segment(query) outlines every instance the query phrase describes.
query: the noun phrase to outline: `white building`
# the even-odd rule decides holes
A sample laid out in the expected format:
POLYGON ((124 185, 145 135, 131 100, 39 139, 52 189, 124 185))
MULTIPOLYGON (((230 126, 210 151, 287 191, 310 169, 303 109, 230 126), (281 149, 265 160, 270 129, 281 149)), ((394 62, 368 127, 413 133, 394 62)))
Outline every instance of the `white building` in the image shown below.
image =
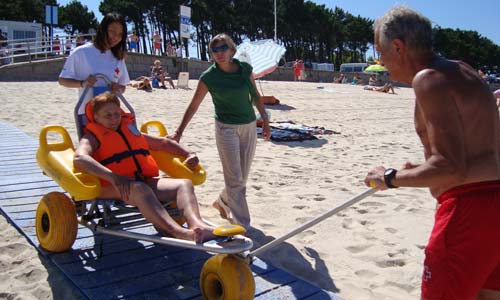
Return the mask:
POLYGON ((41 40, 42 36, 42 24, 37 23, 23 22, 12 21, 0 20, 0 29, 2 33, 8 40, 29 39, 37 40, 41 40))

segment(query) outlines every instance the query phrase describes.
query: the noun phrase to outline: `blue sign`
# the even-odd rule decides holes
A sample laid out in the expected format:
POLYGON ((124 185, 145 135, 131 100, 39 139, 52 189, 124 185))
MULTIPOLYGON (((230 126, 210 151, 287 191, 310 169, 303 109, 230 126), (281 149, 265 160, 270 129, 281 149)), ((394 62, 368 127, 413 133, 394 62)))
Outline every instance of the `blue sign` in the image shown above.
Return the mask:
POLYGON ((189 39, 190 37, 190 28, 191 20, 190 22, 191 13, 191 9, 190 7, 181 5, 180 8, 180 34, 182 38, 186 38, 189 39))
POLYGON ((58 6, 45 5, 45 15, 46 19, 45 23, 48 24, 57 25, 58 23, 58 6))
POLYGON ((189 25, 191 24, 190 17, 184 16, 180 16, 180 23, 183 24, 189 25))

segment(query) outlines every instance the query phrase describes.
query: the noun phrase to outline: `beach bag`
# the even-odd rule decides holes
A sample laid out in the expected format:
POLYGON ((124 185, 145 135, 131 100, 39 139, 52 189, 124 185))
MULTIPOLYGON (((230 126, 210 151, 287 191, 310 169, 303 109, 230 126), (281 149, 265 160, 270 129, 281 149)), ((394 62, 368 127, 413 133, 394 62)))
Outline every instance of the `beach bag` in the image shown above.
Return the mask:
POLYGON ((159 88, 159 82, 157 78, 153 78, 152 83, 152 87, 155 88, 159 88))

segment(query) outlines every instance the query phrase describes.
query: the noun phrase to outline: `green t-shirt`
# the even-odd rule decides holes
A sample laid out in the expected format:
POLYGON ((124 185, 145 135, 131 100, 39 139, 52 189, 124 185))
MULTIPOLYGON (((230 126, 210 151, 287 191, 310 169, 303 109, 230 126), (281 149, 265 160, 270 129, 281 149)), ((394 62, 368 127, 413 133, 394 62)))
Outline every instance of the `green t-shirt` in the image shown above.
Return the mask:
POLYGON ((255 113, 252 104, 252 97, 256 97, 256 91, 250 80, 252 72, 252 68, 249 64, 233 59, 240 67, 238 71, 234 73, 227 73, 221 70, 215 63, 200 75, 200 80, 205 83, 212 97, 215 109, 215 119, 223 123, 230 124, 246 124, 256 120, 255 113))

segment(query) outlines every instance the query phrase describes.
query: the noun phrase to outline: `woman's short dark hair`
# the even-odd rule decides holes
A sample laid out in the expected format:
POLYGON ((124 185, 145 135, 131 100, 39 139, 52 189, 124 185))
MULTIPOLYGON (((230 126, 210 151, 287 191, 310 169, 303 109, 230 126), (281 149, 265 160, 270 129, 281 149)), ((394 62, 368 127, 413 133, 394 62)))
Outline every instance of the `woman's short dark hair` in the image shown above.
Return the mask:
POLYGON ((120 43, 110 49, 114 56, 119 60, 124 59, 126 55, 127 28, 124 17, 120 13, 112 12, 105 15, 99 26, 98 31, 94 40, 94 45, 102 52, 106 51, 106 47, 108 38, 108 28, 111 23, 117 22, 121 24, 123 28, 122 37, 120 43))

